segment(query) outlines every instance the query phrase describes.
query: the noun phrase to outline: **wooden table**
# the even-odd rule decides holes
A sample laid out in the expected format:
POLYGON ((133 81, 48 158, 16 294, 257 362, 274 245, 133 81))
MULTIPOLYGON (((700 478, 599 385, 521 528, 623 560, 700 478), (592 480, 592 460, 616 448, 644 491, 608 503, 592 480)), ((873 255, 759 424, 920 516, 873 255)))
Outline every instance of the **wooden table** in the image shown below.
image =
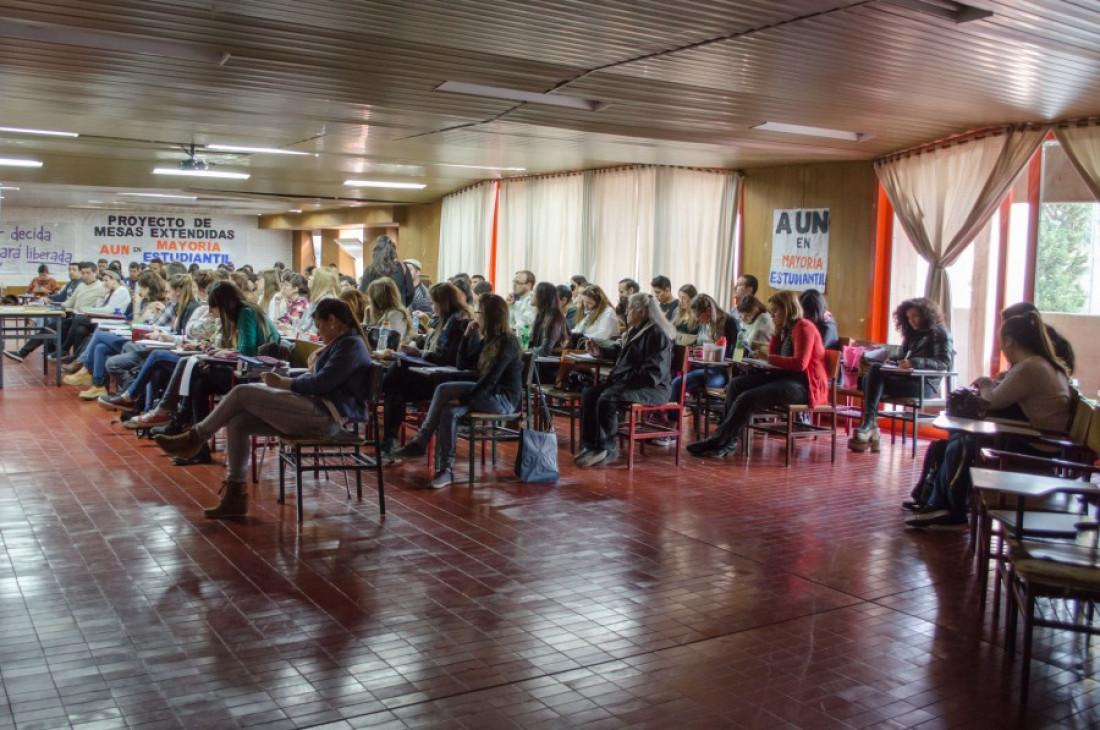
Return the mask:
MULTIPOLYGON (((52 327, 44 327, 48 332, 52 331, 55 340, 56 386, 60 387, 62 383, 61 361, 62 355, 62 343, 61 328, 58 321, 66 316, 66 310, 32 306, 0 306, 0 350, 6 350, 6 340, 29 336, 37 336, 39 331, 39 327, 26 323, 29 318, 40 318, 46 320, 55 320, 52 327)), ((6 358, 0 355, 0 389, 3 389, 3 362, 6 358)), ((43 374, 48 375, 48 356, 43 354, 43 374)))
POLYGON ((1018 436, 1033 438, 1038 438, 1043 435, 1041 431, 1032 428, 1025 423, 1018 421, 1011 421, 1003 419, 973 419, 951 416, 945 412, 938 415, 932 423, 933 427, 950 432, 959 432, 981 437, 1018 436))

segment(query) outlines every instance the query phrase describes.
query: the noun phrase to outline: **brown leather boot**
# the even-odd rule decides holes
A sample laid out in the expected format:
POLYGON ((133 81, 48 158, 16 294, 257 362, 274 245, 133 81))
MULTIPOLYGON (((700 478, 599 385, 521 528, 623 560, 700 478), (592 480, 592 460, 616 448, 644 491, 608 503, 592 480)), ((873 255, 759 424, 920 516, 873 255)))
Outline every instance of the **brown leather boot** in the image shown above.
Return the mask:
POLYGON ((84 367, 83 363, 75 359, 71 362, 62 366, 62 372, 67 375, 72 375, 77 373, 84 367))
POLYGON ((248 503, 249 497, 247 483, 239 481, 227 481, 222 484, 221 500, 217 506, 205 509, 204 513, 206 517, 214 519, 246 516, 248 511, 248 503))

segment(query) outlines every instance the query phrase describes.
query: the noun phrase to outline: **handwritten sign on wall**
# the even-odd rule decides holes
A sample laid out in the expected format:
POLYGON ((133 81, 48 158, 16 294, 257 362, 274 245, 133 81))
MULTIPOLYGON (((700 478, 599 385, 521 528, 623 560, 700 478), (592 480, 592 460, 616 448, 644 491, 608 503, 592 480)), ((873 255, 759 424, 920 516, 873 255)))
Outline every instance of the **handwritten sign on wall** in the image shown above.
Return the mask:
POLYGON ((772 261, 768 284, 777 289, 803 291, 807 289, 816 289, 824 293, 828 263, 829 235, 829 209, 786 209, 773 211, 772 261))

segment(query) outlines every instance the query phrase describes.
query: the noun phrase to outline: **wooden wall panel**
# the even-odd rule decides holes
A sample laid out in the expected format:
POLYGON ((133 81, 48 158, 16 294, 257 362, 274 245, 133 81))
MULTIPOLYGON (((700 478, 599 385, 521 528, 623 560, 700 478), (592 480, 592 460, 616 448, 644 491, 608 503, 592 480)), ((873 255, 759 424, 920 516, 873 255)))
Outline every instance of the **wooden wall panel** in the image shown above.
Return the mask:
POLYGON ((340 273, 355 277, 355 267, 353 257, 344 250, 336 241, 345 235, 341 229, 322 229, 322 253, 321 257, 322 265, 326 266, 335 261, 340 273))
POLYGON ((868 311, 869 292, 874 280, 876 179, 871 163, 858 162, 754 169, 746 171, 744 190, 744 245, 740 272, 754 274, 761 281, 760 298, 764 300, 775 291, 767 285, 771 261, 771 230, 774 210, 792 208, 828 208, 830 212, 830 246, 825 295, 831 311, 836 318, 841 336, 865 337, 870 319, 868 311))
POLYGON ((415 258, 423 264, 423 273, 431 278, 433 282, 438 281, 438 270, 442 199, 433 203, 395 208, 395 218, 400 224, 400 237, 398 241, 399 254, 402 259, 415 258))
POLYGON ((314 264, 314 253, 311 230, 298 230, 293 232, 293 246, 291 268, 295 271, 302 272, 305 266, 314 264))

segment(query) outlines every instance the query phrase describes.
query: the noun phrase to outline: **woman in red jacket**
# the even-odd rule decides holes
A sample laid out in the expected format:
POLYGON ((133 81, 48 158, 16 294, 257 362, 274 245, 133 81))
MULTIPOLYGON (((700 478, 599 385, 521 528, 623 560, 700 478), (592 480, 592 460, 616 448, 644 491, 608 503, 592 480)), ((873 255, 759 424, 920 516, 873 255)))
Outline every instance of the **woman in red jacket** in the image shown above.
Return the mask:
POLYGON ((722 457, 736 450, 742 431, 754 414, 769 407, 801 404, 820 405, 827 401, 827 376, 824 363, 824 350, 820 333, 812 322, 804 318, 797 294, 782 290, 768 299, 768 306, 775 323, 776 333, 771 340, 768 353, 760 356, 774 368, 758 370, 731 380, 727 388, 724 418, 711 437, 687 446, 689 453, 707 457, 722 457))

